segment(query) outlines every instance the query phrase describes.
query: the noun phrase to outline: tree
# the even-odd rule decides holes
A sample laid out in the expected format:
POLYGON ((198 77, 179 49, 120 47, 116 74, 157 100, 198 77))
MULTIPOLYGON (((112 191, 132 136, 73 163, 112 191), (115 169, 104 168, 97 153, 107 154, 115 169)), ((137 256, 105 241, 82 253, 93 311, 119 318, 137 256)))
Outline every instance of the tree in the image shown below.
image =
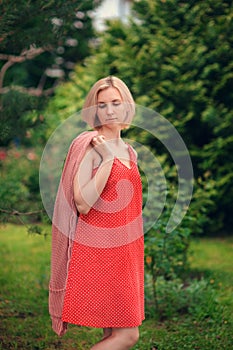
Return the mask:
MULTIPOLYGON (((197 218, 201 226, 211 231, 231 226, 232 222, 231 208, 233 163, 232 137, 233 133, 232 114, 233 89, 232 82, 232 67, 233 57, 232 44, 233 38, 232 1, 227 0, 205 1, 155 0, 140 0, 133 3, 133 17, 128 25, 124 25, 119 21, 110 21, 106 32, 101 36, 100 45, 86 61, 85 68, 77 68, 78 74, 73 76, 74 83, 70 85, 81 98, 89 88, 80 86, 82 78, 88 77, 90 85, 97 79, 108 74, 117 75, 125 81, 132 91, 137 103, 154 109, 171 121, 180 133, 189 149, 192 157, 196 180, 192 206, 192 215, 197 218)), ((151 139, 150 135, 140 135, 138 131, 137 138, 143 137, 144 141, 162 155, 164 151, 160 144, 151 139)), ((64 98, 63 111, 69 106, 68 99, 64 98)), ((197 231, 198 222, 193 221, 193 229, 197 231)), ((59 96, 64 96, 65 92, 60 89, 59 96)))
POLYGON ((3 0, 0 4, 1 19, 0 24, 0 40, 1 44, 0 57, 0 111, 1 125, 0 140, 3 145, 8 144, 13 138, 23 140, 28 126, 38 126, 41 122, 40 112, 44 107, 49 96, 53 95, 56 85, 67 78, 77 62, 81 62, 89 53, 90 49, 89 41, 94 35, 90 12, 102 1, 76 1, 72 0, 66 1, 31 1, 21 0, 17 1, 9 0, 3 0), (37 117, 33 116, 32 120, 25 121, 23 116, 30 111, 37 111, 37 117))

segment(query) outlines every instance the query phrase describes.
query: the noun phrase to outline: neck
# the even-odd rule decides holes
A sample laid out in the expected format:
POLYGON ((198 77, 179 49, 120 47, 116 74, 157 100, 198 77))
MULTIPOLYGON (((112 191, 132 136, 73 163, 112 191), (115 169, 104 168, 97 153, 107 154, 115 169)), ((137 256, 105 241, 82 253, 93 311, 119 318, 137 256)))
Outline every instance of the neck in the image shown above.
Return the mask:
POLYGON ((99 130, 99 134, 103 134, 101 135, 105 136, 106 140, 113 140, 120 141, 121 139, 121 130, 118 128, 114 129, 112 128, 110 129, 103 127, 99 130))

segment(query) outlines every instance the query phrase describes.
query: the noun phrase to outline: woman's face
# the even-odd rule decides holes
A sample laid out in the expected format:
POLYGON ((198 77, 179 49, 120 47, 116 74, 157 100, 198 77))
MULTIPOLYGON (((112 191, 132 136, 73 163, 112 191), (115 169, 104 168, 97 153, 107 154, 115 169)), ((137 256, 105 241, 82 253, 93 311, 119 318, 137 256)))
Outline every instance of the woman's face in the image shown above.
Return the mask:
POLYGON ((123 101, 119 91, 115 88, 113 87, 109 87, 99 92, 97 98, 97 114, 101 125, 114 125, 119 124, 119 126, 123 123, 125 115, 125 110, 123 101))

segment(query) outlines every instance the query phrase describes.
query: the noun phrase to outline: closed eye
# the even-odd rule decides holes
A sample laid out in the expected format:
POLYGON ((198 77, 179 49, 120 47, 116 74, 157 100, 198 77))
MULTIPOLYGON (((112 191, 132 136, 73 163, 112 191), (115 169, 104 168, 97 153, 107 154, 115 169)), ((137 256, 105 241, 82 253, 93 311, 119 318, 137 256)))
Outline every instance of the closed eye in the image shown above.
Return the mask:
POLYGON ((100 103, 97 105, 99 106, 97 107, 102 109, 106 107, 108 105, 104 103, 100 103))
MULTIPOLYGON (((114 100, 110 103, 113 104, 111 105, 115 107, 121 105, 121 101, 119 100, 114 100)), ((98 108, 103 109, 107 107, 108 103, 100 102, 98 104, 98 108)))
POLYGON ((117 106, 121 105, 121 101, 117 101, 119 100, 115 101, 111 104, 113 104, 113 106, 117 106))

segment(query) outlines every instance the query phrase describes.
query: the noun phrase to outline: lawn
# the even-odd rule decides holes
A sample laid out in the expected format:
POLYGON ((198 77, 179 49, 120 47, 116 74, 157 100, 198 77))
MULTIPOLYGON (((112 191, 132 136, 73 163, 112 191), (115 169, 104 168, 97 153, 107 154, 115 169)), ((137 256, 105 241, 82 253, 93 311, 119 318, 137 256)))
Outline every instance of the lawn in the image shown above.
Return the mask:
MULTIPOLYGON (((45 237, 33 235, 28 235, 26 228, 22 226, 7 225, 0 227, 0 239, 1 267, 0 280, 1 284, 0 301, 0 349, 13 349, 32 350, 43 349, 50 350, 55 349, 70 350, 74 349, 87 350, 101 337, 101 331, 97 329, 70 326, 67 334, 61 338, 57 337, 51 329, 50 320, 47 309, 48 285, 50 257, 50 236, 45 237)), ((146 319, 140 329, 141 337, 139 342, 133 350, 179 350, 188 349, 193 350, 198 349, 205 350, 224 349, 229 350, 233 349, 232 327, 233 323, 233 274, 232 270, 233 258, 233 238, 210 238, 193 240, 191 246, 192 253, 190 257, 191 268, 190 275, 199 279, 204 278, 212 288, 217 305, 213 306, 212 314, 208 317, 203 317, 186 313, 158 322, 152 319, 146 319)))

